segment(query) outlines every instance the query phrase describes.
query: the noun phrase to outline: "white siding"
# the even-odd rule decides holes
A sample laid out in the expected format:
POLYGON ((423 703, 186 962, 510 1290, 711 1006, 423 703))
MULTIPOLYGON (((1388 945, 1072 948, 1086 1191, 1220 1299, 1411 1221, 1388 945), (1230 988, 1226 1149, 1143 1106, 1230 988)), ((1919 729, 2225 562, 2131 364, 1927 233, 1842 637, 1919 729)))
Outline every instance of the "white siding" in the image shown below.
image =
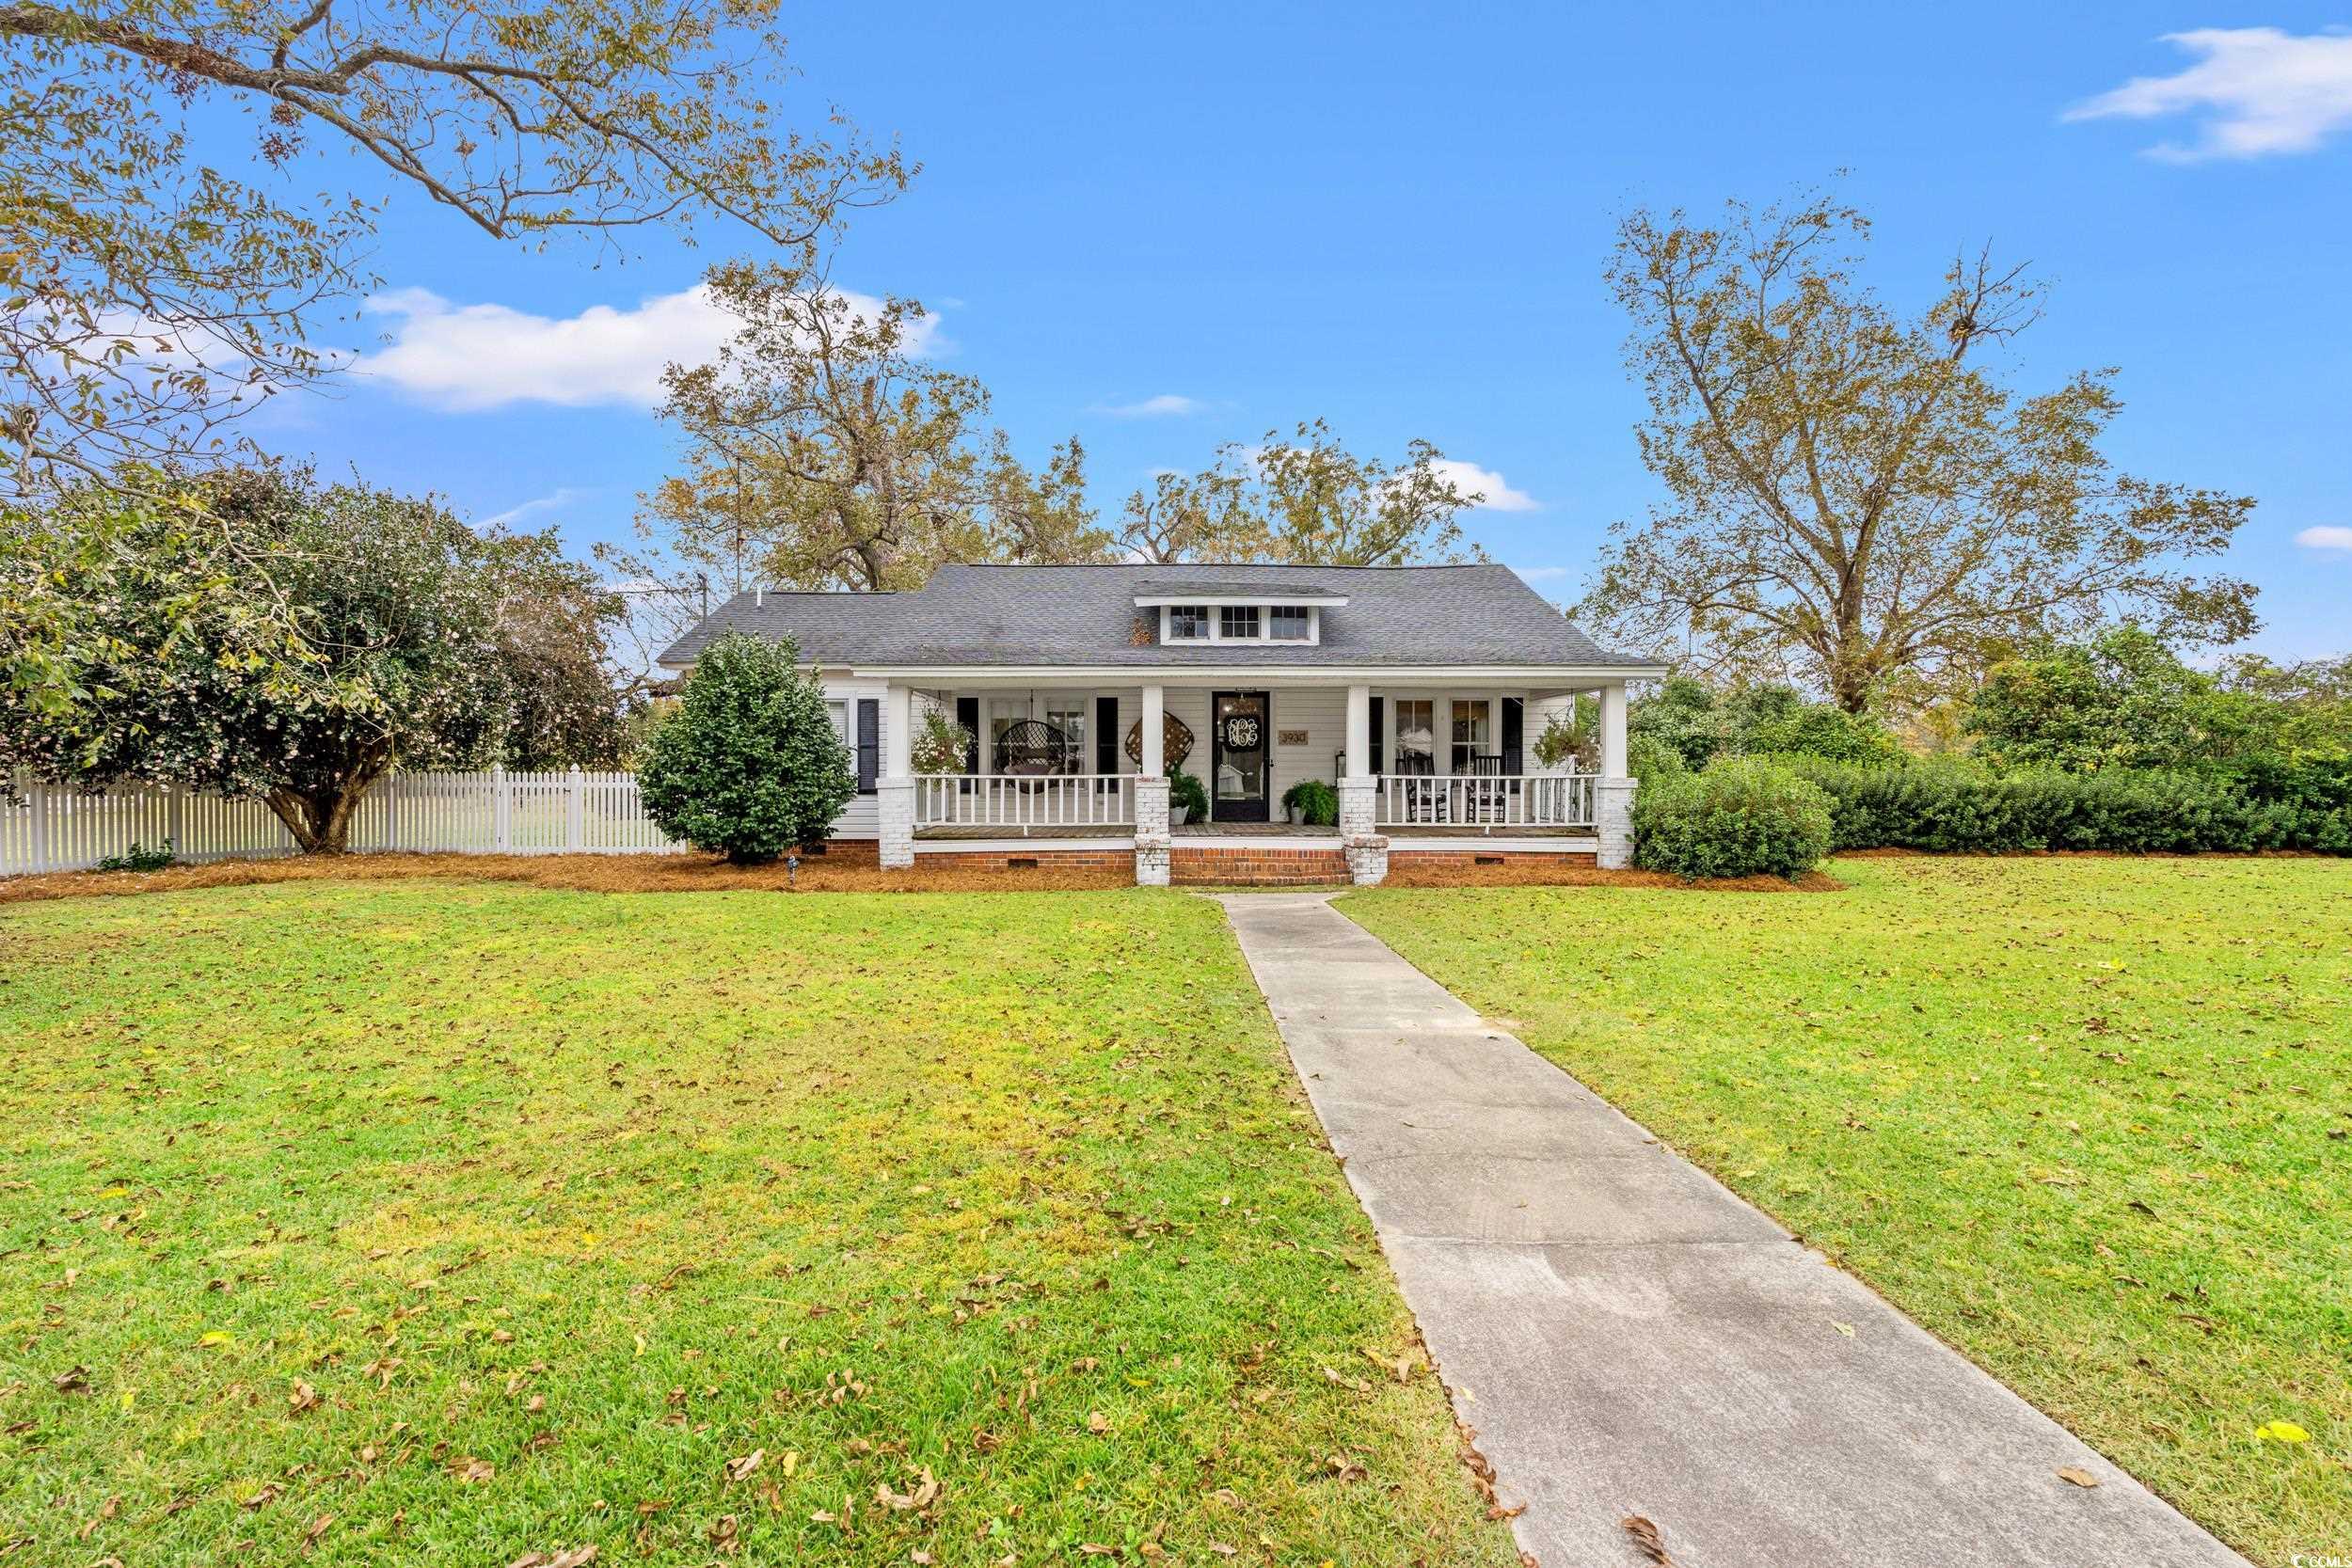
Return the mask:
MULTIPOLYGON (((826 700, 847 703, 848 734, 852 752, 852 770, 855 767, 856 705, 860 699, 874 700, 879 705, 881 727, 887 726, 886 683, 877 680, 860 680, 827 671, 820 676, 826 700)), ((832 835, 836 838, 871 840, 879 837, 879 819, 876 796, 858 793, 835 818, 832 835)), ((878 726, 883 758, 888 754, 887 735, 878 726)))

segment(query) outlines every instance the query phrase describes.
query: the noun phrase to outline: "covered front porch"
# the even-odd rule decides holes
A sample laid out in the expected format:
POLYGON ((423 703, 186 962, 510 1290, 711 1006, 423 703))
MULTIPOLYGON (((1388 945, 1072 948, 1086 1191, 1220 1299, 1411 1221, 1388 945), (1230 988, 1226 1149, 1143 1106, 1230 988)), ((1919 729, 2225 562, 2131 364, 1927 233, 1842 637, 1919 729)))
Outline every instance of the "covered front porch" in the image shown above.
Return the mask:
POLYGON ((888 679, 882 721, 884 764, 878 790, 883 863, 912 864, 918 854, 1134 853, 1139 882, 1167 882, 1171 863, 1198 869, 1224 855, 1246 866, 1265 856, 1307 857, 1356 881, 1378 881, 1391 854, 1572 854, 1612 864, 1613 847, 1629 842, 1630 782, 1624 778, 1625 682, 1521 679, 1415 670, 1390 682, 1223 671, 1210 676, 1116 684, 977 673, 949 680, 888 679), (914 772, 912 736, 932 712, 954 719, 969 739, 960 768, 914 772), (1309 781, 1327 786, 1319 821, 1291 821, 1284 799, 1309 781), (1580 736, 1573 754, 1539 764, 1537 739, 1557 721, 1580 736), (1170 774, 1187 775, 1200 786, 1190 813, 1170 774))

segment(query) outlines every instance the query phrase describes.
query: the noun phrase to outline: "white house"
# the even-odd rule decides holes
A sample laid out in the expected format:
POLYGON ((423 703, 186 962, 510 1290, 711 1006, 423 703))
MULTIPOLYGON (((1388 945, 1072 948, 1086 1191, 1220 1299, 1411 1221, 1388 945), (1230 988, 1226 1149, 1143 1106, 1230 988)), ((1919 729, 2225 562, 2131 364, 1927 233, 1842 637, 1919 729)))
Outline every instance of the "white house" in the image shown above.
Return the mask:
POLYGON ((1022 863, 1052 855, 1132 855, 1139 883, 1336 878, 1376 883, 1399 857, 1479 861, 1526 855, 1586 857, 1606 867, 1629 863, 1632 783, 1625 764, 1626 682, 1665 673, 1651 658, 1605 653, 1502 565, 1365 567, 1114 564, 1070 566, 944 566, 920 592, 878 594, 755 590, 736 595, 660 656, 664 668, 688 673, 707 641, 730 629, 794 640, 819 675, 857 765, 859 794, 834 827, 836 841, 874 841, 882 865, 905 867, 932 855, 1022 863), (1600 731, 1597 771, 1538 768, 1531 749, 1547 722, 1581 694, 1597 695, 1600 731), (917 776, 911 762, 912 733, 931 707, 959 720, 975 739, 957 772, 917 776), (1285 822, 1283 795, 1305 779, 1333 784, 1340 802, 1336 827, 1285 822), (1180 768, 1205 784, 1207 818, 1171 822, 1168 768, 1180 768))

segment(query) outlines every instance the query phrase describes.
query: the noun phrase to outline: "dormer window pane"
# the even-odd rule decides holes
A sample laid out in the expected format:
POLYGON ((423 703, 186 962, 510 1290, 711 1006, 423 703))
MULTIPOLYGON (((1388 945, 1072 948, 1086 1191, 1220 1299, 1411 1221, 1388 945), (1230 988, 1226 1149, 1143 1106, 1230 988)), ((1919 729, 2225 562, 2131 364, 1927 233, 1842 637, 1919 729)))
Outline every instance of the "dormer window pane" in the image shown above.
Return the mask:
POLYGON ((1171 641, 1196 641, 1208 639, 1209 633, 1208 609, 1204 606, 1171 606, 1168 610, 1168 635, 1171 641))
POLYGON ((1226 640, 1257 640, 1260 636, 1260 606, 1228 606, 1220 608, 1221 625, 1221 636, 1226 640))
POLYGON ((1303 606, 1276 606, 1271 609, 1270 635, 1274 641, 1306 641, 1310 635, 1310 610, 1303 606))

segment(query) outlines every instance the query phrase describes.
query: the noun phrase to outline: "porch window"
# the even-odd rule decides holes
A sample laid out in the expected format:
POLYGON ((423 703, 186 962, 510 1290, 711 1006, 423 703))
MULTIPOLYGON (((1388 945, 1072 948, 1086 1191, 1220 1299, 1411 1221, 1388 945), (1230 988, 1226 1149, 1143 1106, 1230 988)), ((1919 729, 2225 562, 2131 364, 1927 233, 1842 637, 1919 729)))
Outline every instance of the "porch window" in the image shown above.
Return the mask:
POLYGON ((1310 610, 1303 606, 1274 606, 1270 612, 1270 635, 1273 641, 1304 641, 1310 638, 1310 610))
POLYGON ((1200 605, 1170 606, 1168 610, 1168 641, 1206 641, 1210 635, 1208 607, 1200 605))
POLYGON ((1481 768, 1475 760, 1494 753, 1490 705, 1485 699, 1458 700, 1452 703, 1452 772, 1457 776, 1477 773, 1481 768))
POLYGON ((1227 605, 1220 608, 1220 635, 1225 640, 1257 641, 1260 637, 1261 610, 1258 606, 1227 605))
POLYGON ((1060 731, 1065 744, 1065 752, 1061 771, 1074 773, 1082 770, 1082 761, 1087 754, 1086 743, 1089 731, 1088 703, 1084 697, 1056 698, 1046 700, 1043 715, 1044 720, 1060 731))
POLYGON ((828 701, 825 705, 828 716, 837 737, 845 746, 851 745, 851 740, 848 721, 848 707, 845 701, 828 701))
POLYGON ((1395 723, 1395 772, 1401 775, 1427 775, 1434 772, 1434 702, 1430 699, 1400 699, 1392 703, 1395 723))

